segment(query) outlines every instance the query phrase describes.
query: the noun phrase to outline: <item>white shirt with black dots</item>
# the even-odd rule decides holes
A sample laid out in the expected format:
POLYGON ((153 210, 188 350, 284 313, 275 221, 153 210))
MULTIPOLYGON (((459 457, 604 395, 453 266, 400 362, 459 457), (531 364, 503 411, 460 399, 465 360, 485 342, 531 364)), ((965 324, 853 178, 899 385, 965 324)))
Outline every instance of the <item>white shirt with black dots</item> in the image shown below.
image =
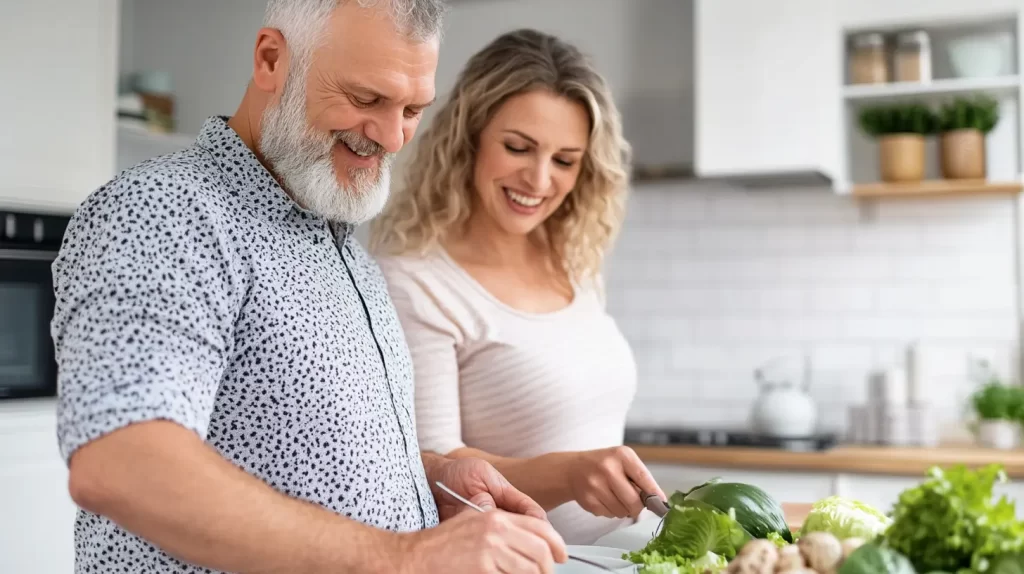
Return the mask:
MULTIPOLYGON (((379 268, 354 239, 351 226, 331 226, 294 203, 221 116, 207 120, 195 144, 182 151, 147 161, 125 171, 88 197, 76 212, 53 270, 57 302, 52 328, 59 368, 58 439, 65 460, 81 445, 134 422, 166 419, 192 430, 225 458, 282 493, 314 503, 371 526, 407 532, 437 525, 438 516, 421 461, 413 415, 412 365, 404 336, 379 268)), ((210 571, 182 563, 103 517, 81 510, 75 526, 76 572, 194 573, 210 571)))

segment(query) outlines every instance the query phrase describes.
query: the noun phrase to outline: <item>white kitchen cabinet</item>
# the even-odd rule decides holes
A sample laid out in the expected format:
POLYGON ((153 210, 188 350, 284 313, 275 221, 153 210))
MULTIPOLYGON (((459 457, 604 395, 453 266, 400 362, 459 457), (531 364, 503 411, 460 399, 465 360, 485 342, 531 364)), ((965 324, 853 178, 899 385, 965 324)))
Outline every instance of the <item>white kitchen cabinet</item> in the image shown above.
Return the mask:
POLYGON ((73 527, 77 509, 68 492, 68 471, 58 451, 54 400, 11 401, 0 404, 0 573, 66 574, 74 571, 74 550, 73 527))
POLYGON ((0 34, 14 51, 0 63, 0 77, 5 89, 0 91, 0 106, 4 111, 4 124, 0 134, 0 201, 9 204, 67 209, 76 206, 87 194, 113 176, 119 2, 115 0, 33 0, 6 2, 0 24, 0 34))
POLYGON ((840 141, 842 66, 842 42, 838 21, 838 0, 787 0, 783 2, 766 2, 762 0, 695 0, 695 124, 695 170, 702 177, 726 177, 757 173, 818 172, 832 179, 840 172, 841 147, 840 141))
POLYGON ((839 16, 842 27, 849 29, 860 29, 876 27, 904 26, 908 23, 921 23, 954 22, 969 19, 986 19, 992 16, 1017 13, 1021 7, 1021 0, 973 0, 969 2, 964 0, 840 0, 839 16))

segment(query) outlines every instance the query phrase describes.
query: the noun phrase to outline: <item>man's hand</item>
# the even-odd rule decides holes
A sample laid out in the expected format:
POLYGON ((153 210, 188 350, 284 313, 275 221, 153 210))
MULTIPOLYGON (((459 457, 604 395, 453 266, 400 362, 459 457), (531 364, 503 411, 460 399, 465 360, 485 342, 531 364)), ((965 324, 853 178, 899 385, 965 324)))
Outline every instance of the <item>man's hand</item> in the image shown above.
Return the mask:
POLYGON ((496 508, 512 513, 525 515, 546 520, 546 513, 536 502, 515 488, 488 462, 476 458, 444 459, 440 457, 425 466, 431 489, 438 507, 440 518, 443 521, 453 517, 466 510, 474 511, 436 486, 435 482, 439 481, 485 510, 496 508))
POLYGON ((516 515, 499 510, 478 513, 470 509, 469 513, 462 513, 437 527, 403 535, 405 545, 393 554, 400 561, 395 571, 399 574, 429 574, 440 572, 475 574, 552 574, 556 565, 568 560, 564 541, 547 521, 531 516, 516 515))

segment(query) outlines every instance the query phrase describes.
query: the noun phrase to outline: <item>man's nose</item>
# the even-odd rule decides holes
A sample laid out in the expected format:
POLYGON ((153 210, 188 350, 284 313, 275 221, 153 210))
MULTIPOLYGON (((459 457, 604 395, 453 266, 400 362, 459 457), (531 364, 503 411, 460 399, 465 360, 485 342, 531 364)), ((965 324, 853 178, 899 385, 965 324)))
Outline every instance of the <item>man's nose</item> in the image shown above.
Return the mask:
POLYGON ((404 125, 404 111, 382 110, 367 127, 366 135, 385 149, 388 153, 397 153, 405 144, 404 125))

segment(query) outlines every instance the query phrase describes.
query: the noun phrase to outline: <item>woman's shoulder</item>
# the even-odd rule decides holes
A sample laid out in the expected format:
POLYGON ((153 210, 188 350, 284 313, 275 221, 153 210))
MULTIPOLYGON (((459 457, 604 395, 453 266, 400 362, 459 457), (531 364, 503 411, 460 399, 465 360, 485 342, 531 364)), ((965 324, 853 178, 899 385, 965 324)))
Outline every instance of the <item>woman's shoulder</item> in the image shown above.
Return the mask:
POLYGON ((434 250, 425 253, 383 254, 375 254, 374 258, 383 273, 388 280, 402 280, 420 277, 442 274, 446 271, 444 258, 438 251, 434 250))
POLYGON ((403 294, 409 296, 417 295, 446 301, 452 298, 453 284, 451 267, 445 259, 443 254, 435 250, 425 253, 383 254, 374 256, 393 295, 403 294))

